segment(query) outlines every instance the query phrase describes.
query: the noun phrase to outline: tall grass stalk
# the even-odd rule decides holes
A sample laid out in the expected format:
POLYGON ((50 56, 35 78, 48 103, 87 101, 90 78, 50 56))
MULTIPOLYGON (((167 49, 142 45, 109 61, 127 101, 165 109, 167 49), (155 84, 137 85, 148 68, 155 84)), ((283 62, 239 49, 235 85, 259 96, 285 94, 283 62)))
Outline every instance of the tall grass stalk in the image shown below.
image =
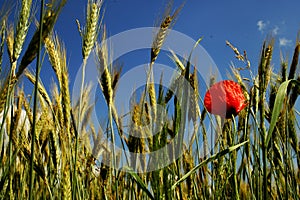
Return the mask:
MULTIPOLYGON (((78 110, 77 125, 77 129, 80 134, 81 126, 81 115, 82 109, 83 93, 85 82, 85 76, 87 61, 96 41, 98 30, 99 21, 101 4, 102 2, 99 0, 93 1, 95 0, 89 0, 87 4, 86 26, 83 33, 80 32, 80 33, 82 37, 82 51, 83 61, 81 75, 81 83, 79 97, 79 105, 78 110)), ((78 137, 76 137, 76 145, 74 161, 73 178, 76 180, 73 180, 72 185, 72 199, 76 198, 75 193, 76 195, 76 185, 77 181, 76 177, 77 153, 78 148, 77 150, 78 137)))
POLYGON ((40 14, 39 33, 39 40, 37 56, 36 69, 36 76, 35 80, 36 80, 34 88, 34 93, 33 112, 33 122, 31 134, 31 148, 30 167, 30 174, 29 193, 29 199, 32 200, 34 195, 33 193, 34 181, 34 175, 33 171, 34 163, 35 149, 35 145, 36 127, 35 129, 37 118, 37 111, 38 95, 38 91, 39 77, 41 66, 41 54, 43 38, 43 31, 44 11, 44 0, 41 1, 40 14))

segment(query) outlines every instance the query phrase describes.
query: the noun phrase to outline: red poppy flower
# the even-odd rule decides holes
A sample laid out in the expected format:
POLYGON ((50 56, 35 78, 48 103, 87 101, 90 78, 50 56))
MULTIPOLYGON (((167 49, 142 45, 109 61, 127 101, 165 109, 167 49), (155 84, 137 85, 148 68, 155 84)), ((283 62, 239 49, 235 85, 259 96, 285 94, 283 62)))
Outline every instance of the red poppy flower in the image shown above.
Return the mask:
POLYGON ((231 115, 236 116, 241 110, 247 106, 246 99, 243 93, 241 86, 237 83, 233 81, 229 80, 225 80, 214 84, 211 87, 206 93, 204 99, 204 105, 208 111, 209 112, 213 114, 219 115, 222 117, 226 118, 230 118, 233 116, 231 115))

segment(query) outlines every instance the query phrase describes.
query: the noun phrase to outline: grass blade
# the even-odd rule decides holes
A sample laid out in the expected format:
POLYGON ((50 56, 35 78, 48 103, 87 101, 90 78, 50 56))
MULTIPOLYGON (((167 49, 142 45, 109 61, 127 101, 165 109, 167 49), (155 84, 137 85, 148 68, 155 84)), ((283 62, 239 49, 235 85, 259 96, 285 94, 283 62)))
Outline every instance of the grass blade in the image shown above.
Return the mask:
POLYGON ((288 80, 282 83, 279 88, 276 96, 274 104, 274 108, 272 112, 270 125, 269 128, 266 139, 266 146, 268 146, 268 144, 271 138, 272 134, 273 131, 275 127, 282 108, 282 105, 287 93, 288 86, 291 84, 296 84, 299 88, 300 86, 300 82, 292 79, 293 80, 288 80))
POLYGON ((220 152, 213 155, 200 163, 196 166, 190 171, 183 176, 182 177, 182 178, 177 181, 171 188, 171 190, 174 190, 177 185, 182 182, 188 177, 192 174, 196 172, 199 168, 214 160, 219 157, 226 155, 226 154, 231 152, 242 146, 248 142, 250 141, 248 140, 239 144, 229 147, 228 148, 223 150, 220 152))
POLYGON ((154 200, 155 199, 151 193, 147 188, 147 187, 140 177, 139 177, 137 173, 135 173, 130 167, 126 167, 126 166, 122 168, 127 171, 136 182, 141 189, 145 192, 146 192, 146 193, 150 199, 154 200))

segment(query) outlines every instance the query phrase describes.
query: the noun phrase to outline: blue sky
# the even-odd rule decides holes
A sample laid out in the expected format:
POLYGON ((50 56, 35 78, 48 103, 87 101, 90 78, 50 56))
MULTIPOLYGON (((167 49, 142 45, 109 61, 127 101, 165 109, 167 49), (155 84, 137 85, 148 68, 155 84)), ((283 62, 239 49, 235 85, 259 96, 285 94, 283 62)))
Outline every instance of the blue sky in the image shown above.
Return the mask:
MULTIPOLYGON (((279 0, 274 1, 270 0, 261 1, 257 0, 245 1, 230 0, 226 1, 214 0, 209 1, 191 0, 186 0, 185 5, 172 29, 183 33, 196 40, 200 37, 204 38, 201 43, 204 48, 212 58, 220 70, 229 71, 229 67, 232 60, 239 68, 242 63, 237 62, 232 51, 225 45, 225 40, 229 40, 234 45, 241 51, 246 50, 249 60, 251 61, 253 70, 257 69, 258 60, 262 43, 266 36, 271 33, 276 39, 273 63, 276 71, 280 63, 279 60, 279 49, 291 60, 292 55, 297 33, 300 29, 300 15, 299 13, 300 1, 296 0, 287 1, 279 0)), ((110 0, 104 2, 105 13, 104 19, 108 32, 108 37, 124 31, 136 28, 148 27, 156 25, 163 13, 167 0, 110 0)), ((79 19, 83 26, 87 0, 69 0, 63 9, 56 25, 55 30, 65 43, 67 50, 67 56, 71 81, 73 80, 81 63, 81 39, 77 30, 75 19, 79 19)), ((42 76, 49 78, 48 66, 42 70, 42 76)), ((174 0, 174 9, 179 7, 183 1, 179 0, 174 0)), ((133 63, 138 65, 138 59, 134 58, 137 63, 133 63)), ((0 5, 7 0, 1 0, 0 5)), ((149 53, 143 59, 148 59, 149 53)), ((124 62, 129 60, 124 57, 124 62)), ((34 30, 33 24, 30 30, 34 30)))
MULTIPOLYGON (((271 33, 276 38, 274 57, 273 63, 275 67, 279 65, 279 49, 291 59, 298 30, 300 30, 300 16, 299 11, 300 1, 273 1, 269 0, 265 1, 217 1, 215 0, 209 1, 187 0, 173 28, 173 29, 181 32, 196 40, 200 37, 204 37, 201 44, 214 60, 218 67, 226 70, 229 69, 230 62, 233 61, 237 64, 242 64, 235 61, 233 52, 225 45, 225 40, 229 40, 233 44, 241 51, 246 50, 254 69, 258 63, 258 60, 262 43, 266 36, 271 33)), ((109 36, 131 29, 136 28, 153 26, 160 18, 164 10, 165 1, 157 0, 150 1, 148 0, 109 0, 104 3, 105 11, 104 23, 106 24, 109 36)), ((68 51, 71 76, 77 63, 81 61, 80 39, 75 21, 77 19, 84 23, 85 1, 79 0, 72 0, 67 3, 55 28, 64 41, 68 51)), ((182 1, 175 0, 174 4, 174 8, 180 7, 182 1)))
MULTIPOLYGON (((234 0, 224 1, 210 0, 212 1, 187 0, 181 12, 178 17, 173 29, 185 34, 195 40, 202 37, 201 45, 211 57, 222 74, 222 78, 226 78, 226 72, 230 71, 230 65, 232 61, 238 67, 244 67, 243 63, 239 62, 235 59, 233 51, 225 44, 225 40, 228 40, 239 49, 241 53, 246 50, 248 58, 251 62, 251 69, 255 74, 259 60, 261 46, 266 37, 271 34, 275 37, 275 45, 273 59, 273 63, 275 71, 279 71, 280 62, 279 55, 280 51, 287 56, 290 63, 292 57, 296 40, 297 34, 300 29, 300 15, 299 13, 300 1, 296 0, 290 1, 273 1, 269 0, 263 1, 254 0, 250 1, 238 1, 234 0)), ((112 0, 104 2, 105 13, 104 18, 109 37, 124 31, 144 27, 148 27, 156 25, 163 13, 167 1, 155 0, 112 0)), ((71 0, 66 4, 55 28, 64 41, 67 48, 71 81, 74 81, 74 77, 78 70, 81 64, 81 40, 77 30, 75 19, 78 19, 83 25, 85 13, 86 1, 78 0, 71 0)), ((127 71, 132 67, 149 61, 150 50, 138 52, 124 56, 120 60, 125 63, 123 71, 127 71)), ((179 7, 183 1, 175 0, 173 10, 179 7)), ((166 62, 167 57, 160 55, 157 62, 166 62)), ((191 50, 192 46, 187 51, 191 50)))

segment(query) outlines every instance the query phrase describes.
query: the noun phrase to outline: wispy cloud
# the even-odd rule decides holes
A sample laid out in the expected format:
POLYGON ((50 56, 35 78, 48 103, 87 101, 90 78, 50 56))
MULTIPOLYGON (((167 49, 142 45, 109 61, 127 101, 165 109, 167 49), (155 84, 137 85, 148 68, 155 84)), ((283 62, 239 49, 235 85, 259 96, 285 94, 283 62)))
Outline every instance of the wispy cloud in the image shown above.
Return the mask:
POLYGON ((281 27, 278 25, 273 25, 269 22, 271 21, 258 20, 260 21, 257 21, 258 32, 259 30, 262 33, 269 32, 267 33, 272 33, 272 35, 278 35, 280 31, 281 27))
POLYGON ((291 46, 292 44, 292 40, 290 40, 286 38, 279 38, 279 45, 282 46, 291 46))
POLYGON ((272 30, 272 34, 275 35, 277 35, 279 31, 279 27, 277 26, 275 26, 272 30))
POLYGON ((262 32, 265 30, 267 24, 265 24, 267 23, 262 20, 260 20, 257 22, 258 29, 261 33, 262 32))

